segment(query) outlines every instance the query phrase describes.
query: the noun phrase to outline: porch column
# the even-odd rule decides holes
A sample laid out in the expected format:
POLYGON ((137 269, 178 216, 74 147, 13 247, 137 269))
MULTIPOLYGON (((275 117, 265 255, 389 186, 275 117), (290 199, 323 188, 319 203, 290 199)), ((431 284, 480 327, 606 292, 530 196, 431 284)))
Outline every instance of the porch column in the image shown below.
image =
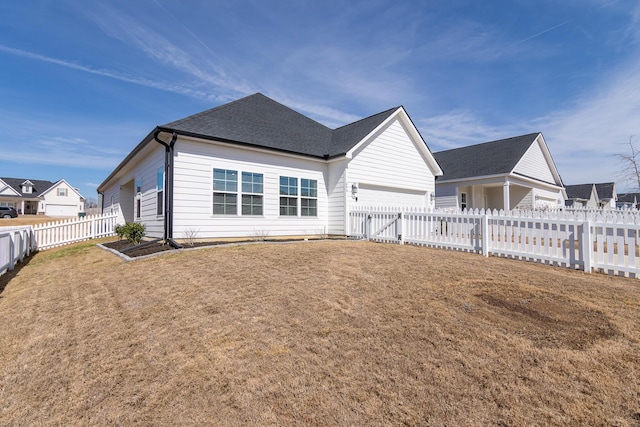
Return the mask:
POLYGON ((509 191, 510 187, 510 183, 507 179, 503 185, 503 204, 505 212, 510 210, 510 196, 509 191))
POLYGON ((24 200, 21 200, 21 210, 20 210, 22 215, 26 214, 25 213, 24 208, 24 204, 25 204, 24 200))

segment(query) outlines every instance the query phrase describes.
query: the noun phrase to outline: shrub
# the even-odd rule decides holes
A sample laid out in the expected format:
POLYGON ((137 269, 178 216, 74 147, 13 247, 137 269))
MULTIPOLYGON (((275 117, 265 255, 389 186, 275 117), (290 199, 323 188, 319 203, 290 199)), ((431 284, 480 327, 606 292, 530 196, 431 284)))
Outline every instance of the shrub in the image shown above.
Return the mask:
POLYGON ((114 230, 120 240, 122 239, 125 234, 125 225, 123 224, 120 224, 116 225, 114 230))
POLYGON ((119 238, 125 237, 128 241, 134 244, 139 244, 145 235, 146 227, 143 223, 130 223, 128 222, 123 225, 116 225, 115 231, 119 238))

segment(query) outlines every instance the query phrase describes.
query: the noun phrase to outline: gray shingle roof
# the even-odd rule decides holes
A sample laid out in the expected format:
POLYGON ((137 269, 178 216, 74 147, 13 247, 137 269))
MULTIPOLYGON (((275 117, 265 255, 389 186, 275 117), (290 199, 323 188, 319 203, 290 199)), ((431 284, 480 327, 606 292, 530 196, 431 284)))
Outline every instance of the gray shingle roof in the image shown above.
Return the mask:
POLYGON ((592 192, 593 184, 578 184, 576 185, 569 185, 565 186, 566 193, 568 199, 578 199, 589 200, 592 192))
POLYGON ((539 132, 525 135, 469 146, 434 153, 434 157, 444 172, 443 176, 436 179, 441 180, 451 180, 483 176, 506 174, 511 173, 520 159, 538 136, 539 132))
POLYGON ((28 179, 18 178, 8 178, 0 177, 0 181, 1 180, 11 187, 20 194, 19 198, 26 198, 30 199, 38 197, 52 186, 55 184, 49 181, 41 180, 28 179), (30 181, 33 185, 32 189, 32 193, 22 193, 21 184, 26 181, 30 181))
POLYGON ((640 200, 640 193, 621 193, 617 195, 618 202, 628 203, 632 203, 636 202, 640 200))
POLYGON ((365 136, 374 129, 400 107, 394 108, 333 130, 259 93, 246 97, 166 124, 159 127, 164 130, 175 131, 190 135, 272 149, 317 157, 331 157, 345 154, 365 136))
POLYGON ((595 183, 596 191, 600 200, 609 200, 614 198, 614 191, 615 183, 611 182, 607 183, 595 183))

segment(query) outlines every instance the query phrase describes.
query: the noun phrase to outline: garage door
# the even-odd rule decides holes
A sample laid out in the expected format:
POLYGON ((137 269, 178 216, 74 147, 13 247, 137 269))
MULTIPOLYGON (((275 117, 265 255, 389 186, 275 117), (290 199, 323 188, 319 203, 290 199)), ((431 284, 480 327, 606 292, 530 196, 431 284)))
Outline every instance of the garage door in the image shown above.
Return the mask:
POLYGON ((77 206, 73 205, 65 205, 47 204, 45 210, 45 215, 55 217, 73 217, 78 215, 77 206))
POLYGON ((385 187, 379 187, 360 184, 358 191, 358 198, 357 205, 371 207, 422 207, 426 206, 427 200, 426 192, 403 189, 396 189, 385 187))

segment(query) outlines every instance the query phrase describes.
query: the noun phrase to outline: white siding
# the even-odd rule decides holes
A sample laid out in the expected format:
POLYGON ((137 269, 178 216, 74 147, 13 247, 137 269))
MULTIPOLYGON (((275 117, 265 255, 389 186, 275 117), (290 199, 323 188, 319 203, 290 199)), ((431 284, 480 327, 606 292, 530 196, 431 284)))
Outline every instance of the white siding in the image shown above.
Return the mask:
POLYGON ((549 183, 556 183, 549 165, 545 158, 539 143, 536 140, 529 148, 515 167, 514 172, 522 175, 549 183))
POLYGON ((50 216, 77 216, 79 212, 84 211, 84 202, 75 190, 64 181, 62 181, 50 189, 43 195, 44 201, 44 213, 50 216), (66 192, 66 196, 62 196, 58 195, 58 189, 64 189, 66 192))
POLYGON ((156 172, 158 167, 164 167, 164 147, 156 143, 149 155, 129 166, 126 171, 117 178, 112 180, 112 184, 104 189, 103 204, 105 213, 114 211, 123 212, 123 216, 128 219, 134 218, 135 194, 135 179, 142 178, 141 204, 142 208, 140 221, 146 225, 146 233, 147 237, 162 238, 164 233, 164 221, 162 216, 156 215, 156 172))
POLYGON ((358 183, 359 187, 366 190, 359 196, 357 203, 349 197, 349 202, 351 209, 368 203, 367 196, 372 200, 378 200, 380 193, 375 193, 371 190, 380 190, 394 193, 394 202, 406 206, 410 204, 414 206, 428 206, 429 198, 435 187, 433 173, 428 165, 427 161, 412 140, 400 120, 396 119, 391 122, 368 142, 361 147, 354 155, 347 169, 347 188, 351 188, 352 183, 358 183))
POLYGON ((327 175, 327 162, 317 161, 243 149, 238 147, 179 139, 175 146, 176 154, 174 170, 174 238, 183 238, 191 232, 196 233, 196 238, 239 237, 252 237, 323 234, 328 232, 328 200, 325 179, 327 175), (242 172, 250 172, 263 174, 264 189, 263 198, 263 216, 231 215, 227 216, 213 215, 213 168, 228 169, 238 171, 239 185, 242 172), (318 185, 318 217, 281 217, 279 213, 279 176, 314 179, 318 185))
POLYGON ((347 159, 334 162, 328 164, 327 178, 328 208, 328 234, 341 235, 346 234, 345 225, 345 217, 346 213, 345 202, 345 197, 351 198, 351 189, 346 187, 345 176, 345 172, 347 164, 347 159))
POLYGON ((457 186, 455 183, 449 184, 436 184, 436 199, 435 204, 437 209, 444 208, 458 208, 457 191, 457 186))

